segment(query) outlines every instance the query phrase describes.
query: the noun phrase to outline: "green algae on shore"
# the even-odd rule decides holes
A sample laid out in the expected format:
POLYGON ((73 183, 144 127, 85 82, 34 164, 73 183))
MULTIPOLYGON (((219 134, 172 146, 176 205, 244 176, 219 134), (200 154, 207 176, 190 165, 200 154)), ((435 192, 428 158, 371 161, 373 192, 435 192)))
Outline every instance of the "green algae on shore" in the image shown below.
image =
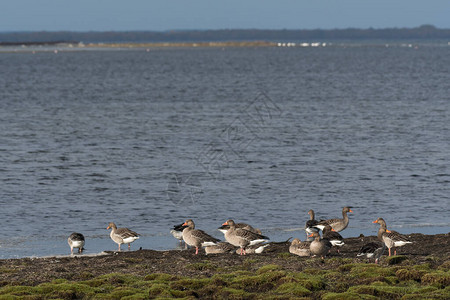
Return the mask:
MULTIPOLYGON (((13 283, 1 282, 0 299, 48 299, 52 298, 67 299, 139 299, 172 298, 195 299, 199 298, 236 299, 290 299, 294 298, 353 299, 450 299, 450 273, 448 269, 430 268, 421 271, 414 265, 388 266, 381 266, 373 264, 355 263, 352 264, 342 264, 339 272, 333 269, 301 272, 288 271, 277 265, 268 265, 261 267, 254 272, 245 270, 225 271, 210 277, 190 277, 159 273, 153 273, 142 276, 114 273, 99 276, 86 280, 76 281, 63 279, 59 279, 33 286, 17 285, 13 283)), ((443 265, 449 265, 447 260, 443 265)))
POLYGON ((379 264, 374 264, 372 260, 356 257, 361 244, 377 237, 348 238, 340 253, 332 253, 324 259, 291 255, 287 253, 289 242, 273 243, 262 254, 243 256, 232 254, 194 255, 195 249, 184 251, 165 251, 143 250, 117 252, 107 251, 98 256, 51 257, 0 260, 0 299, 164 299, 171 298, 194 299, 381 299, 450 299, 450 240, 448 234, 427 235, 411 234, 414 244, 402 248, 402 255, 381 258, 379 264))

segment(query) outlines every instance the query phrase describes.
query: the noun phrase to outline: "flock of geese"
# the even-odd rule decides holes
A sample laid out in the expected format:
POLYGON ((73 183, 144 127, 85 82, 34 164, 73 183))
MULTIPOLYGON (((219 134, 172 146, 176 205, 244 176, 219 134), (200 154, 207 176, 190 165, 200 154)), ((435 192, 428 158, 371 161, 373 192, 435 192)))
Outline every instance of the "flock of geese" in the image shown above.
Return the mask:
MULTIPOLYGON (((199 248, 205 247, 205 254, 220 253, 237 253, 241 255, 252 253, 261 253, 268 245, 269 238, 262 234, 260 230, 246 223, 236 223, 230 218, 217 229, 224 233, 225 243, 201 230, 196 229, 193 219, 188 219, 184 223, 174 226, 171 232, 173 236, 188 245, 196 248, 195 254, 199 254, 199 248)), ((339 247, 344 246, 344 238, 338 233, 347 228, 349 221, 347 213, 353 213, 350 207, 343 207, 342 212, 343 219, 339 218, 317 221, 313 210, 309 210, 310 219, 306 222, 305 229, 308 236, 313 241, 302 241, 297 238, 293 239, 289 248, 290 253, 300 256, 316 256, 325 257, 333 246, 338 247, 337 251, 339 254, 339 247)), ((378 223, 380 227, 377 235, 382 244, 371 242, 362 246, 357 256, 365 256, 369 258, 374 258, 377 263, 387 246, 390 255, 392 247, 396 255, 396 248, 411 243, 405 236, 395 231, 387 230, 386 222, 381 218, 379 218, 372 223, 378 223)), ((132 242, 139 238, 139 234, 127 228, 118 228, 112 221, 106 229, 111 229, 110 236, 113 241, 118 244, 118 250, 121 251, 121 244, 128 244, 129 250, 132 242)), ((73 232, 67 240, 73 254, 73 248, 78 248, 78 253, 82 252, 85 242, 84 236, 80 233, 73 232)))

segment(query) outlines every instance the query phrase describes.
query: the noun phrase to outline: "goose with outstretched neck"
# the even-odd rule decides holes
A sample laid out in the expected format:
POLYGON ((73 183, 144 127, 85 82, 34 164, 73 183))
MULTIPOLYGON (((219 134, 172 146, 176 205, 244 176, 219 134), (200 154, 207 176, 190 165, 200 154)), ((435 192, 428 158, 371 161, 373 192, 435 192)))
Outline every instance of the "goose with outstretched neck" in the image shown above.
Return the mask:
POLYGON ((380 226, 379 230, 377 235, 379 240, 383 242, 389 250, 389 256, 391 256, 391 248, 394 248, 394 255, 396 255, 396 251, 395 247, 400 247, 413 242, 409 241, 407 237, 395 231, 393 231, 387 230, 386 222, 383 218, 379 218, 376 220, 372 222, 374 223, 378 223, 380 226))
POLYGON ((312 237, 315 239, 311 242, 310 246, 310 250, 311 254, 315 256, 319 256, 323 258, 327 255, 332 246, 332 245, 329 241, 325 239, 321 239, 320 235, 318 232, 314 232, 308 237, 312 237))
POLYGON ((116 224, 112 222, 110 222, 107 228, 107 229, 111 229, 110 236, 113 241, 118 244, 118 251, 121 251, 121 244, 128 244, 128 248, 130 251, 131 243, 133 242, 137 239, 139 239, 139 234, 127 228, 117 228, 116 224))
POLYGON ((342 212, 343 218, 341 219, 338 218, 319 221, 317 225, 313 226, 321 230, 323 230, 326 225, 330 225, 334 230, 334 231, 339 232, 347 228, 349 221, 349 219, 347 213, 353 213, 353 212, 350 207, 343 207, 342 212))
POLYGON ((181 225, 187 227, 183 229, 183 239, 187 245, 194 246, 196 250, 195 254, 197 255, 200 247, 216 245, 220 240, 211 236, 205 232, 201 230, 195 229, 195 225, 192 219, 188 219, 181 225))
POLYGON ((245 247, 262 243, 268 241, 269 239, 268 237, 240 228, 236 228, 236 223, 230 219, 221 225, 226 225, 230 227, 225 233, 225 239, 231 244, 237 247, 241 248, 240 255, 246 255, 245 247))

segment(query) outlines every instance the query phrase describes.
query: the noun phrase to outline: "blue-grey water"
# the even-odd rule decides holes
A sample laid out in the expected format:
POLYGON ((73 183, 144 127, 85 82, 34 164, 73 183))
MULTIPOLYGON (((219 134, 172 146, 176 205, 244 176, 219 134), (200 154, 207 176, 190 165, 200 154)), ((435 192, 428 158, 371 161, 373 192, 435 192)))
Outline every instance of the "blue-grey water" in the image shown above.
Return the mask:
POLYGON ((215 229, 229 218, 257 226, 275 242, 293 236, 303 238, 308 209, 315 209, 318 218, 340 217, 342 206, 352 206, 349 228, 340 233, 345 237, 376 233, 378 226, 371 221, 383 216, 389 227, 404 233, 447 233, 450 229, 450 46, 437 44, 387 47, 383 45, 341 45, 320 47, 216 48, 166 48, 103 50, 99 49, 79 51, 71 48, 35 52, 25 49, 0 51, 0 258, 57 255, 69 254, 67 238, 74 230, 86 236, 86 253, 96 253, 118 247, 110 239, 106 227, 112 220, 120 227, 128 227, 141 234, 141 238, 132 244, 132 249, 173 249, 179 246, 169 232, 172 226, 192 217, 198 227, 218 237, 224 237, 215 229))

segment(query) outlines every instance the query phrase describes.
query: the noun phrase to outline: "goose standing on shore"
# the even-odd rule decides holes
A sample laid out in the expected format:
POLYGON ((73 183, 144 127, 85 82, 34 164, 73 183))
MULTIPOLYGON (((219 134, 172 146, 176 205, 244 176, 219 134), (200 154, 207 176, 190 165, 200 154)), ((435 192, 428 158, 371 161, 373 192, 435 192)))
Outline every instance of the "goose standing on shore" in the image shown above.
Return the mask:
POLYGON ((294 254, 302 257, 309 256, 311 255, 310 248, 310 242, 301 242, 300 239, 296 238, 294 239, 293 239, 289 248, 289 252, 292 254, 294 254))
POLYGON ((327 255, 332 246, 332 245, 329 241, 325 239, 321 239, 320 235, 318 232, 314 232, 308 237, 312 237, 315 239, 311 242, 310 247, 310 251, 312 255, 322 257, 322 259, 327 255))
POLYGON ((209 235, 205 232, 201 230, 195 229, 195 225, 192 219, 188 219, 182 225, 187 227, 183 231, 183 239, 187 245, 194 246, 196 250, 195 254, 197 255, 200 247, 216 245, 220 240, 213 237, 209 235))
POLYGON ((269 239, 268 237, 240 228, 236 228, 236 224, 233 220, 229 219, 223 225, 229 226, 229 228, 225 234, 225 239, 231 244, 237 247, 241 248, 240 255, 246 255, 245 247, 262 243, 268 241, 269 239))
POLYGON ((380 226, 379 230, 377 235, 379 240, 383 242, 389 250, 389 256, 391 256, 391 248, 394 248, 394 255, 396 255, 396 251, 395 247, 400 247, 413 242, 409 241, 407 237, 395 231, 391 231, 387 230, 386 222, 383 218, 379 218, 376 220, 372 222, 374 223, 378 223, 380 226))
POLYGON ((110 222, 107 228, 108 229, 112 229, 110 233, 110 236, 113 241, 118 244, 118 251, 121 251, 121 244, 128 244, 128 248, 130 251, 131 243, 133 242, 137 239, 139 239, 139 234, 127 228, 117 228, 117 227, 114 222, 110 222))
POLYGON ((315 213, 312 209, 308 211, 308 213, 310 216, 310 220, 307 221, 305 225, 305 230, 307 234, 308 235, 312 233, 312 232, 316 232, 320 230, 316 227, 314 226, 318 225, 319 221, 315 220, 315 213))
POLYGON ((337 219, 339 218, 334 219, 330 219, 321 221, 319 221, 317 225, 313 226, 321 230, 327 225, 329 225, 337 232, 339 232, 343 230, 348 227, 349 219, 347 213, 353 213, 353 212, 350 207, 344 207, 342 210, 343 219, 337 219))
POLYGON ((74 232, 74 233, 71 234, 68 239, 68 243, 70 247, 71 251, 71 254, 73 254, 73 250, 74 248, 78 248, 78 253, 82 253, 84 245, 85 245, 85 239, 83 235, 84 234, 74 232))
MULTIPOLYGON (((344 239, 338 232, 334 231, 330 225, 324 226, 322 238, 328 240, 333 246, 342 247, 345 243, 344 244, 344 239)), ((337 249, 337 252, 340 253, 339 249, 337 249)))

